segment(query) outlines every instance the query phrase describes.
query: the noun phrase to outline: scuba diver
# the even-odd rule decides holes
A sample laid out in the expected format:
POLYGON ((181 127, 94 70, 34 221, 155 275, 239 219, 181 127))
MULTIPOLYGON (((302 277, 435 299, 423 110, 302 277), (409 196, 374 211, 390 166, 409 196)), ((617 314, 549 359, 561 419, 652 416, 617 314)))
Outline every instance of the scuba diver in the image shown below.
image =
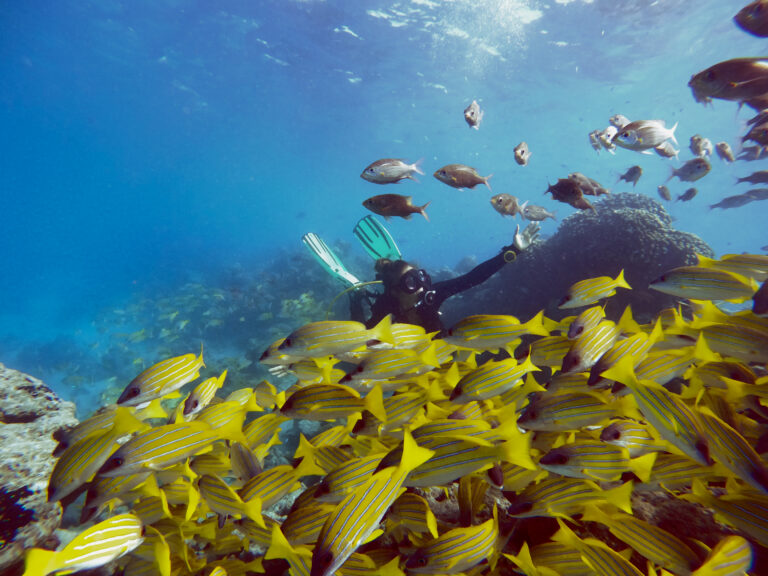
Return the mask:
POLYGON ((336 254, 314 233, 305 234, 301 239, 321 265, 333 276, 350 288, 350 318, 363 323, 369 328, 377 324, 385 316, 391 313, 393 321, 421 325, 428 332, 443 330, 439 309, 444 301, 454 295, 483 283, 507 263, 511 262, 538 237, 540 225, 535 222, 530 224, 521 232, 517 225, 512 244, 506 246, 496 255, 481 263, 465 274, 451 279, 433 283, 429 274, 423 269, 415 267, 404 260, 394 240, 384 226, 370 214, 359 221, 354 229, 354 233, 367 253, 375 260, 376 282, 362 282, 348 271, 336 254), (368 290, 367 285, 381 283, 384 289, 381 293, 368 290), (365 302, 370 307, 370 315, 366 319, 365 302))

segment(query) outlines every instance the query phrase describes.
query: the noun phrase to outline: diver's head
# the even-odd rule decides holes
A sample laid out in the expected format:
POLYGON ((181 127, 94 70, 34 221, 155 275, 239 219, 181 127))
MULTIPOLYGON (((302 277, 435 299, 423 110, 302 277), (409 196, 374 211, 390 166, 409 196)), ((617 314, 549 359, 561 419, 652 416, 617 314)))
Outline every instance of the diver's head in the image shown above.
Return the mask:
POLYGON ((417 268, 402 260, 393 261, 388 259, 379 259, 376 264, 377 278, 381 280, 387 293, 396 299, 403 310, 412 308, 421 302, 425 295, 431 288, 431 278, 425 270, 417 268))

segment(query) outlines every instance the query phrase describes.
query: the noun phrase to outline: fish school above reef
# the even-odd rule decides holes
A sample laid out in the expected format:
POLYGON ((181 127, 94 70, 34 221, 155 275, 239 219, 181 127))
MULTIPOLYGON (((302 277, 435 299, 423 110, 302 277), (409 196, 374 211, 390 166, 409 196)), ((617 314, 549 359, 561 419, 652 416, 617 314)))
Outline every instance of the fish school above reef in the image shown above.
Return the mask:
POLYGON ((613 276, 582 279, 561 296, 560 308, 576 313, 555 322, 540 312, 524 322, 508 315, 468 315, 439 337, 413 325, 391 324, 388 316, 372 329, 351 321, 310 322, 268 346, 260 359, 276 373, 297 378, 283 391, 266 381, 222 394, 226 370, 191 387, 204 363, 204 351, 168 358, 139 373, 114 403, 77 425, 55 432, 57 461, 46 481, 30 483, 29 491, 46 492, 50 503, 60 502, 76 536, 57 550, 41 542, 25 553, 23 574, 36 576, 103 567, 111 573, 172 575, 283 574, 318 576, 369 574, 517 574, 534 575, 643 574, 710 575, 765 574, 768 542, 768 412, 764 406, 768 381, 768 256, 731 255, 665 271, 649 288, 689 301, 661 312, 652 322, 637 323, 629 306, 616 318, 606 316, 604 302, 633 289, 619 269, 613 276), (311 436, 300 434, 296 448, 282 446, 278 432, 302 430, 308 421, 322 424, 311 436), (753 308, 731 313, 712 300, 739 303, 753 308))

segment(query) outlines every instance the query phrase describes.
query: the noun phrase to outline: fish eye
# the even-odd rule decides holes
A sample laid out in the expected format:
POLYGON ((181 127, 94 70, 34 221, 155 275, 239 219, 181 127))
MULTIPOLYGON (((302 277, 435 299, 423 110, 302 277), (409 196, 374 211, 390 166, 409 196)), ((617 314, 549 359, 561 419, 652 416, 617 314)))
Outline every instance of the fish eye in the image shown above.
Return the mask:
POLYGON ((441 170, 440 173, 443 177, 444 176, 446 175, 446 171, 445 170, 441 170))
POLYGON ((568 456, 562 453, 556 453, 550 460, 550 464, 557 465, 563 465, 567 464, 569 459, 568 456))
POLYGON ((618 430, 614 430, 610 432, 609 438, 610 440, 614 440, 615 441, 620 439, 621 438, 621 434, 618 430))
POLYGON ((716 78, 716 74, 712 71, 710 70, 705 73, 705 79, 710 81, 715 79, 716 78))
POLYGON ((333 561, 333 555, 331 551, 327 551, 320 554, 316 559, 319 565, 328 567, 333 561))
POLYGON ((362 365, 358 365, 356 369, 357 372, 360 373, 364 371, 364 367, 362 365))
POLYGON ((138 396, 140 394, 140 390, 138 386, 133 386, 126 391, 126 399, 134 398, 138 396))
POLYGON ((374 168, 370 168, 369 167, 368 172, 373 173, 375 173, 375 169, 374 168))

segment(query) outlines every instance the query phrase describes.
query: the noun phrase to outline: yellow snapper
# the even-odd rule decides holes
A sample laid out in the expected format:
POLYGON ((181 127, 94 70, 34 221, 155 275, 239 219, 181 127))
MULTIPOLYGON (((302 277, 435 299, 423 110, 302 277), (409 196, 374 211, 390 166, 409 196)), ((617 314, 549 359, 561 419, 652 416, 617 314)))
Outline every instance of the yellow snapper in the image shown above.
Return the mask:
POLYGON ((572 340, 578 337, 584 332, 596 327, 605 317, 604 306, 593 306, 580 313, 571 323, 568 328, 567 337, 572 340))
POLYGON ((205 380, 194 388, 183 404, 183 414, 186 419, 190 419, 208 405, 214 397, 216 393, 222 386, 228 370, 224 370, 219 377, 212 377, 205 380))
POLYGON ((399 465, 381 470, 337 505, 326 521, 321 530, 312 554, 311 576, 332 576, 359 546, 370 539, 389 507, 403 492, 402 484, 409 472, 428 460, 433 455, 431 451, 418 446, 409 433, 406 433, 402 458, 399 465))
POLYGON ((116 448, 116 438, 110 431, 101 434, 89 436, 70 446, 57 461, 50 476, 48 487, 48 502, 54 502, 59 501, 77 490, 92 479, 95 474, 116 448))
POLYGON ((426 543, 410 556, 406 562, 405 567, 409 573, 418 574, 455 574, 467 571, 483 561, 493 557, 497 552, 497 542, 499 538, 497 511, 494 506, 494 516, 480 525, 453 529, 426 543))
POLYGON ((649 288, 667 294, 683 298, 702 300, 724 300, 738 303, 751 299, 757 288, 757 284, 753 279, 715 268, 699 266, 682 266, 669 271, 650 283, 649 288))
POLYGON ((204 366, 202 348, 200 355, 188 354, 164 360, 145 370, 131 381, 116 402, 124 406, 136 406, 147 403, 157 398, 161 398, 177 390, 189 382, 198 377, 200 368, 204 366))
POLYGON ((188 423, 174 424, 159 426, 136 436, 120 447, 104 464, 99 470, 97 474, 109 477, 139 473, 148 469, 157 471, 166 468, 191 456, 209 450, 218 437, 218 433, 205 423, 193 421, 188 423))
POLYGON ((697 253, 698 263, 698 267, 715 268, 738 274, 738 275, 753 279, 757 282, 762 282, 768 279, 768 255, 752 254, 727 254, 718 259, 711 259, 697 253))
POLYGON ((648 425, 643 423, 630 420, 616 420, 602 430, 600 436, 600 440, 606 443, 627 448, 630 458, 634 458, 652 452, 665 451, 667 447, 652 434, 648 425))
POLYGON ((642 480, 648 479, 655 456, 630 460, 627 449, 599 441, 587 440, 582 440, 550 450, 539 459, 539 467, 563 476, 608 481, 619 480, 624 472, 631 471, 642 480))
POLYGON ((223 526, 223 521, 229 516, 236 518, 246 517, 261 526, 265 526, 261 512, 262 508, 262 501, 258 498, 243 500, 232 488, 219 477, 214 475, 204 475, 199 479, 198 484, 200 494, 212 511, 219 516, 219 527, 223 526))
POLYGON ((282 415, 292 418, 299 418, 311 420, 330 420, 347 417, 356 412, 360 412, 365 408, 382 421, 387 417, 383 407, 381 389, 377 385, 364 399, 352 388, 341 385, 312 384, 296 391, 287 398, 280 411, 282 415))
POLYGON ((307 324, 292 332, 278 347, 279 353, 293 356, 305 356, 314 357, 342 353, 365 348, 370 341, 378 341, 394 344, 391 331, 391 316, 386 316, 374 327, 368 330, 362 323, 353 321, 320 321, 307 324))
POLYGON ((705 561, 696 571, 692 572, 691 576, 741 576, 751 569, 753 562, 753 552, 750 543, 741 536, 732 535, 725 537, 713 548, 705 561))
POLYGON ((605 276, 598 277, 579 281, 572 285, 566 294, 561 300, 558 306, 561 309, 567 309, 590 305, 595 303, 604 298, 614 295, 617 287, 631 289, 630 285, 624 280, 624 272, 622 269, 615 279, 605 276))
POLYGON ((557 477, 549 477, 535 484, 531 484, 518 494, 507 496, 510 500, 509 515, 516 518, 545 517, 569 517, 582 512, 586 505, 602 502, 608 502, 631 514, 631 497, 633 486, 632 481, 605 491, 592 481, 557 477))
POLYGON ((558 519, 560 530, 551 538, 567 548, 572 548, 579 551, 584 561, 594 569, 596 575, 603 576, 644 576, 641 572, 630 562, 603 542, 592 538, 580 539, 562 520, 558 519))
POLYGON ((24 576, 44 576, 48 574, 60 572, 73 572, 88 569, 99 568, 137 548, 143 542, 143 527, 139 518, 132 514, 123 514, 115 516, 95 525, 79 534, 61 550, 55 551, 33 548, 27 551, 24 576))
POLYGON ((71 445, 93 435, 100 435, 108 431, 117 438, 148 429, 149 425, 145 423, 134 415, 135 410, 131 408, 110 405, 101 409, 87 419, 82 421, 73 428, 66 430, 58 430, 54 433, 54 437, 59 443, 53 452, 53 456, 59 456, 71 445))
POLYGON ((562 359, 561 372, 579 372, 589 370, 603 354, 610 350, 620 335, 620 328, 612 321, 604 320, 594 328, 585 332, 574 341, 567 353, 562 359))
POLYGON ((513 341, 527 334, 543 336, 548 336, 549 332, 543 324, 543 310, 525 323, 521 323, 516 317, 504 315, 479 315, 469 316, 460 321, 450 328, 443 340, 448 343, 459 347, 477 350, 496 350, 500 348, 507 349, 513 341))
POLYGON ((438 535, 437 522, 428 502, 420 496, 414 493, 405 492, 392 505, 387 514, 387 523, 393 525, 404 527, 408 531, 417 534, 428 532, 436 539, 438 535))
POLYGON ((475 400, 485 400, 501 394, 518 384, 522 385, 522 377, 531 372, 540 370, 528 358, 520 365, 513 357, 496 362, 490 361, 465 375, 456 385, 452 391, 450 397, 451 402, 460 404, 475 400))

